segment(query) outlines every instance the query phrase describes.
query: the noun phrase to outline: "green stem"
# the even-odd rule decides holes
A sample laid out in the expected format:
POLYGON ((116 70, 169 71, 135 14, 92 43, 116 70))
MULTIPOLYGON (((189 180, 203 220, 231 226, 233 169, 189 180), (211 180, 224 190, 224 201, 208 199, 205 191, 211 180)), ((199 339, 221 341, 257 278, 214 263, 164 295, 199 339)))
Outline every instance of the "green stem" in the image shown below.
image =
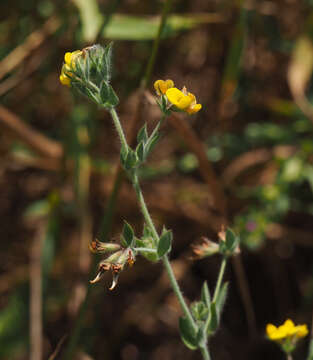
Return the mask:
MULTIPOLYGON (((167 272, 173 289, 178 299, 182 309, 185 315, 195 330, 197 330, 197 326, 195 322, 185 301, 174 274, 174 273, 168 258, 165 254, 162 259, 164 265, 167 272)), ((133 185, 135 189, 138 199, 144 218, 152 232, 154 237, 155 244, 157 245, 159 241, 159 236, 157 232, 147 207, 140 187, 137 173, 135 173, 133 177, 133 185)))
POLYGON ((120 139, 123 147, 126 149, 128 149, 128 144, 123 130, 117 114, 115 108, 111 108, 110 111, 111 116, 113 120, 114 124, 120 139))
POLYGON ((202 356, 204 360, 211 360, 211 358, 207 348, 207 346, 203 345, 205 346, 202 346, 199 348, 201 352, 202 356))
POLYGON ((162 33, 166 23, 167 15, 169 11, 171 6, 172 0, 166 0, 164 3, 162 11, 161 20, 158 30, 158 32, 154 41, 153 46, 151 53, 151 54, 142 83, 142 88, 146 88, 147 84, 149 83, 154 66, 161 38, 162 33))
MULTIPOLYGON (((223 278, 224 275, 227 262, 227 258, 225 257, 223 257, 223 258, 220 269, 217 282, 214 293, 213 297, 212 302, 216 303, 217 298, 219 294, 223 278)), ((208 317, 205 324, 205 329, 204 331, 207 335, 209 325, 211 318, 209 315, 208 317)))
POLYGON ((154 249, 149 248, 145 248, 141 247, 142 248, 134 248, 135 251, 142 252, 156 253, 157 251, 154 249))
POLYGON ((223 278, 224 275, 227 262, 227 258, 225 257, 223 257, 223 258, 220 269, 216 286, 212 302, 216 302, 217 298, 217 297, 219 294, 223 278))
POLYGON ((163 263, 168 275, 174 292, 177 297, 183 311, 190 324, 191 324, 194 330, 197 332, 198 328, 195 322, 187 305, 180 289, 169 260, 166 254, 162 259, 163 263))
MULTIPOLYGON (((172 287, 179 301, 183 311, 186 317, 195 330, 197 330, 197 326, 186 303, 174 274, 173 270, 166 254, 162 259, 164 265, 169 277, 172 287)), ((147 224, 151 230, 154 238, 155 245, 157 245, 159 241, 159 236, 157 232, 154 224, 147 207, 143 196, 139 182, 138 175, 136 171, 133 172, 132 179, 133 184, 141 209, 142 213, 147 224)), ((129 148, 128 147, 127 141, 120 123, 119 118, 114 108, 113 107, 110 111, 113 121, 122 144, 125 148, 129 148)))

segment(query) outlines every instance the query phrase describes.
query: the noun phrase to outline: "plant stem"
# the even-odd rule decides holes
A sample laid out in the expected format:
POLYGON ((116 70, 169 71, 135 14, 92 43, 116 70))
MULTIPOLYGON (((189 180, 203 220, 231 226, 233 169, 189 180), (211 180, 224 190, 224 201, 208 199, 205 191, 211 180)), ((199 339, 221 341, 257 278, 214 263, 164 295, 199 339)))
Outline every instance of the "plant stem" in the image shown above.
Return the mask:
POLYGON ((218 294, 219 294, 221 285, 222 284, 222 280, 224 275, 227 262, 227 258, 225 257, 223 257, 223 258, 220 269, 216 286, 212 302, 216 302, 218 294))
POLYGON ((147 84, 149 83, 154 66, 162 34, 164 28, 166 24, 166 22, 167 16, 171 6, 172 0, 165 0, 162 11, 161 19, 157 34, 153 44, 153 49, 152 47, 151 55, 149 61, 147 65, 146 72, 142 82, 142 88, 146 88, 147 84))
POLYGON ((293 360, 293 358, 291 354, 289 353, 290 354, 286 354, 287 358, 287 360, 293 360))
POLYGON ((211 358, 207 348, 208 347, 204 345, 199 348, 201 352, 202 356, 204 360, 211 360, 211 358))
MULTIPOLYGON (((184 298, 180 289, 167 255, 165 255, 162 259, 164 265, 167 272, 173 289, 178 299, 182 309, 185 315, 195 330, 197 330, 197 326, 184 299, 184 298)), ((133 183, 144 218, 151 230, 153 234, 155 243, 157 245, 159 241, 159 236, 157 232, 152 219, 150 215, 147 207, 140 187, 137 173, 135 173, 133 177, 133 183)))
MULTIPOLYGON (((178 299, 184 313, 186 317, 195 330, 197 330, 197 326, 186 303, 174 274, 173 270, 166 254, 162 259, 164 265, 169 277, 172 287, 178 299)), ((159 236, 157 232, 154 224, 147 207, 141 189, 136 169, 132 175, 132 180, 133 184, 140 206, 142 213, 147 224, 151 230, 154 238, 155 245, 157 245, 159 241, 159 236)), ((113 107, 110 111, 113 121, 122 144, 128 150, 128 146, 124 132, 120 123, 119 118, 114 108, 113 107)))
MULTIPOLYGON (((220 269, 217 282, 214 293, 212 301, 212 303, 216 303, 217 298, 219 294, 223 278, 224 275, 227 262, 227 258, 225 257, 223 257, 223 258, 220 269)), ((211 318, 211 316, 208 316, 208 317, 205 324, 205 328, 204 332, 207 333, 209 325, 211 318)))
POLYGON ((175 293, 178 299, 182 309, 187 319, 194 329, 195 331, 199 330, 195 322, 187 305, 180 289, 169 260, 166 254, 162 259, 165 268, 169 277, 173 290, 175 293))
POLYGON ((111 108, 110 111, 111 116, 113 120, 114 124, 118 134, 123 147, 126 149, 128 149, 128 144, 123 130, 117 114, 115 108, 111 108))
POLYGON ((149 248, 145 248, 141 247, 142 248, 134 248, 135 251, 142 252, 156 253, 157 251, 154 249, 149 248))

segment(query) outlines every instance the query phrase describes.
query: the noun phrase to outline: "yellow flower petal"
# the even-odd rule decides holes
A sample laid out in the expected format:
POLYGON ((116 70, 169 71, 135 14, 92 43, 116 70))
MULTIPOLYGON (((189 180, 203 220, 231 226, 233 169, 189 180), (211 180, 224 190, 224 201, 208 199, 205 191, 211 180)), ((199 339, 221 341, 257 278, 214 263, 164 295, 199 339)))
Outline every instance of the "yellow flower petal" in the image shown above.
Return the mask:
POLYGON ((169 79, 168 79, 165 81, 167 89, 172 88, 174 87, 174 83, 173 80, 169 79))
POLYGON ((300 325, 296 326, 297 330, 296 334, 297 338, 301 338, 306 336, 307 335, 309 331, 308 330, 307 325, 303 324, 305 325, 300 325))
POLYGON ((69 86, 70 86, 71 80, 65 75, 61 74, 59 77, 59 79, 62 85, 69 86))
POLYGON ((198 112, 200 109, 201 111, 202 105, 200 104, 194 104, 196 105, 192 105, 188 107, 185 111, 189 114, 191 115, 198 112))
POLYGON ((72 53, 73 52, 66 52, 64 58, 65 63, 70 66, 71 65, 72 53))
POLYGON ((168 89, 173 87, 174 86, 174 82, 171 80, 169 79, 165 81, 163 80, 158 80, 154 82, 154 87, 157 93, 157 95, 162 96, 160 95, 165 94, 168 89))
POLYGON ((178 89, 174 87, 172 88, 171 88, 166 91, 166 95, 169 101, 178 108, 182 110, 186 109, 186 108, 191 104, 192 100, 189 96, 184 94, 183 92, 178 89))
POLYGON ((277 332, 277 327, 275 325, 271 324, 267 324, 266 328, 266 332, 268 336, 269 336, 275 332, 276 330, 277 332))

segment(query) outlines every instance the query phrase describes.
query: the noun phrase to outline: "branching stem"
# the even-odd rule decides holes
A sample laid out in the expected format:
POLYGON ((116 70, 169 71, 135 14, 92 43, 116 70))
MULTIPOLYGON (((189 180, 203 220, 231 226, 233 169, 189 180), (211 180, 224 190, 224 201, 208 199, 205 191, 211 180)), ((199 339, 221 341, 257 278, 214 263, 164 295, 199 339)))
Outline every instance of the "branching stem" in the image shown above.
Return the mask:
MULTIPOLYGON (((185 316, 189 321, 192 325, 195 331, 199 330, 195 322, 187 305, 180 289, 167 255, 162 258, 163 263, 168 275, 173 289, 178 299, 185 316)), ((137 170, 134 170, 132 174, 132 180, 133 184, 144 219, 147 224, 152 232, 155 244, 156 246, 159 241, 159 236, 156 229, 145 202, 142 191, 140 186, 138 177, 137 170)), ((114 108, 113 107, 110 111, 114 124, 123 146, 128 149, 127 141, 118 116, 114 108)), ((204 357, 205 360, 209 359, 209 357, 204 357)), ((205 350, 201 350, 202 352, 205 350)))

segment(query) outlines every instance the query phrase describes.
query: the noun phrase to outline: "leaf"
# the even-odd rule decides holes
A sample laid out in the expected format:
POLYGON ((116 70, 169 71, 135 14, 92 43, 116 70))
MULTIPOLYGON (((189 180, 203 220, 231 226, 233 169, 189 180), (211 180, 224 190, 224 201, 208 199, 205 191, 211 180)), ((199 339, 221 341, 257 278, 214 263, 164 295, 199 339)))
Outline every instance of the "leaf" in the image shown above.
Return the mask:
POLYGON ((211 335, 217 330, 219 324, 219 320, 217 312, 216 305, 213 301, 210 306, 210 318, 208 328, 208 334, 211 335))
POLYGON ((170 250, 173 237, 171 229, 163 232, 160 238, 157 251, 158 256, 161 257, 168 253, 170 250))
POLYGON ((197 335, 196 331, 190 323, 188 319, 184 317, 180 317, 179 320, 179 325, 180 333, 182 340, 186 346, 187 347, 191 350, 195 350, 198 348, 197 335))
POLYGON ((138 158, 140 161, 144 161, 145 155, 144 146, 143 142, 140 142, 137 147, 136 149, 136 153, 138 158))
POLYGON ((106 81, 102 81, 100 87, 100 95, 102 103, 105 104, 107 101, 108 103, 109 96, 109 92, 110 92, 109 88, 110 86, 106 81))
POLYGON ((149 140, 146 146, 146 156, 148 156, 150 154, 154 147, 157 143, 160 137, 160 136, 161 135, 157 134, 150 140, 149 140))
POLYGON ((135 166, 137 162, 137 158, 136 154, 133 150, 129 148, 128 151, 126 158, 123 164, 123 165, 127 170, 131 169, 135 166))
POLYGON ((82 34, 85 42, 92 42, 96 37, 103 21, 103 18, 99 10, 97 0, 87 0, 89 1, 81 0, 73 0, 79 11, 81 19, 82 25, 82 34))
POLYGON ((39 200, 34 202, 27 207, 25 213, 24 211, 24 215, 26 218, 41 217, 48 215, 50 211, 50 207, 51 208, 48 200, 46 199, 42 200, 39 200))
POLYGON ((109 86, 108 98, 107 102, 112 106, 114 107, 118 105, 119 101, 119 99, 111 86, 109 86))
POLYGON ((225 239, 228 248, 232 247, 235 241, 236 241, 236 237, 233 231, 229 228, 226 231, 226 241, 225 239))
POLYGON ((123 225, 122 235, 128 247, 129 246, 130 246, 134 238, 134 232, 131 226, 125 220, 124 223, 124 227, 123 225))
POLYGON ((208 309, 209 309, 204 302, 200 301, 196 302, 195 302, 191 305, 191 309, 193 317, 197 322, 200 321, 205 321, 207 318, 209 313, 208 309))
MULTIPOLYGON (((161 20, 161 16, 135 16, 120 14, 114 14, 102 34, 104 38, 123 40, 151 40, 155 38, 157 34, 161 20)), ((201 24, 221 22, 223 19, 220 15, 214 14, 201 14, 199 15, 188 15, 190 16, 172 15, 167 18, 166 26, 162 34, 162 38, 174 36, 180 32, 191 29, 201 24)))
POLYGON ((145 223, 144 225, 143 232, 143 236, 146 237, 153 237, 153 233, 150 228, 151 227, 148 227, 145 223))
POLYGON ((219 319, 220 317, 222 312, 225 304, 228 290, 228 282, 225 282, 220 289, 220 290, 217 296, 216 303, 216 309, 219 319))
MULTIPOLYGON (((149 248, 154 249, 153 243, 154 245, 153 239, 152 237, 148 238, 149 237, 147 237, 140 239, 136 239, 136 247, 138 247, 149 248)), ((150 261, 155 262, 159 261, 159 257, 158 257, 157 253, 145 252, 141 251, 140 254, 150 261)))
POLYGON ((113 42, 110 42, 104 49, 104 57, 103 55, 104 61, 104 65, 105 67, 104 72, 105 77, 106 75, 106 80, 109 81, 110 79, 112 59, 112 56, 113 42))
POLYGON ((204 304, 206 304, 207 307, 210 308, 211 298, 208 286, 206 280, 203 284, 201 292, 201 299, 204 304))
POLYGON ((137 141, 138 143, 143 142, 145 144, 148 139, 147 126, 146 122, 144 125, 139 131, 137 135, 137 141))

